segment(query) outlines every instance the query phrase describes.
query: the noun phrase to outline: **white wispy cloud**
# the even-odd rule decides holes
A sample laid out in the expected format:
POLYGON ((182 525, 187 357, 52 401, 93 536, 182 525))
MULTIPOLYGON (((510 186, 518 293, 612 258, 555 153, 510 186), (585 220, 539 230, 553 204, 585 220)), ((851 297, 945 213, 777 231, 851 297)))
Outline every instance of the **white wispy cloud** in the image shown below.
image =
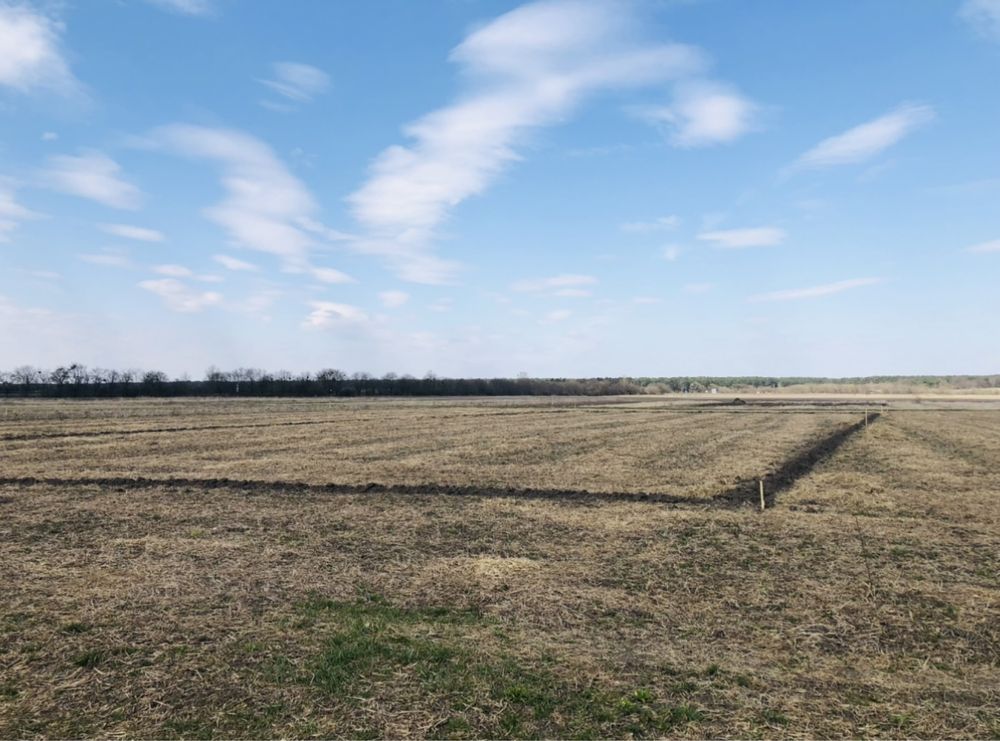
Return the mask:
POLYGON ((978 254, 1000 252, 1000 239, 980 243, 967 247, 965 251, 978 254))
POLYGON ((77 155, 58 155, 48 158, 46 166, 40 175, 43 184, 57 191, 91 200, 116 209, 133 210, 139 208, 142 198, 141 190, 121 175, 122 169, 117 162, 100 151, 86 150, 77 155))
POLYGON ((314 301, 309 303, 312 308, 304 323, 306 327, 316 329, 323 329, 340 326, 364 324, 368 322, 368 315, 359 308, 351 305, 324 301, 314 301))
POLYGON ((204 16, 212 14, 215 9, 215 4, 214 0, 145 0, 150 4, 175 13, 192 16, 204 16))
MULTIPOLYGON (((180 155, 214 162, 221 170, 221 183, 226 193, 224 201, 204 210, 206 217, 227 231, 234 243, 279 257, 288 271, 311 272, 309 256, 317 241, 343 237, 315 220, 317 204, 307 187, 293 175, 267 144, 242 131, 181 124, 174 124, 155 129, 141 144, 180 155)), ((328 276, 332 275, 329 268, 318 268, 328 276)))
POLYGON ((213 260, 229 270, 234 271, 241 271, 254 272, 259 270, 258 266, 243 260, 223 254, 213 255, 213 260))
POLYGON ((180 281, 173 278, 140 281, 138 286, 159 296, 170 310, 182 313, 192 313, 199 312, 210 306, 217 305, 222 302, 222 295, 215 292, 199 292, 192 289, 180 281))
POLYGON ((89 263, 108 267, 123 268, 128 268, 132 267, 132 262, 126 251, 112 248, 106 248, 98 253, 88 253, 78 255, 79 259, 89 263))
POLYGON ((62 274, 53 271, 39 270, 27 270, 21 272, 26 275, 37 280, 48 281, 57 281, 62 279, 62 274))
POLYGON ((792 168, 818 168, 863 162, 889 148, 914 130, 932 120, 935 114, 931 106, 919 104, 903 104, 885 115, 852 128, 838 135, 826 139, 799 157, 792 168))
POLYGON ((193 271, 186 267, 174 264, 166 264, 162 265, 156 265, 152 271, 160 275, 177 278, 191 277, 193 275, 193 271))
POLYGON ((407 303, 410 297, 408 293, 396 290, 383 291, 379 293, 378 297, 384 307, 390 309, 399 307, 407 303))
POLYGON ((635 43, 639 24, 627 5, 610 1, 550 0, 520 6, 473 31, 449 56, 460 67, 469 89, 453 103, 430 113, 403 128, 412 144, 386 148, 373 162, 369 179, 348 198, 353 214, 368 233, 358 248, 383 258, 404 280, 432 283, 448 282, 457 267, 433 256, 433 239, 452 209, 470 197, 483 193, 510 164, 520 158, 517 149, 532 130, 564 121, 585 97, 600 90, 644 86, 692 74, 702 66, 701 54, 683 45, 635 43))
POLYGON ((17 184, 12 180, 0 176, 0 243, 9 242, 11 233, 17 228, 22 221, 39 218, 41 214, 35 212, 19 203, 16 199, 17 184))
POLYGON ((556 323, 564 321, 568 319, 572 316, 572 311, 565 309, 558 309, 549 312, 544 315, 540 321, 541 323, 546 324, 556 323))
POLYGON ((816 298, 833 295, 857 288, 882 283, 882 278, 859 278, 822 285, 804 288, 791 289, 759 294, 750 297, 748 301, 757 302, 786 301, 816 298))
POLYGON ((985 38, 996 41, 1000 41, 1000 0, 965 0, 960 7, 959 16, 979 34, 985 38))
POLYGON ((71 72, 63 51, 61 39, 64 29, 63 25, 26 4, 2 2, 0 6, 0 85, 22 93, 27 93, 37 89, 47 89, 65 95, 77 95, 81 93, 82 87, 71 72))
POLYGON ((665 130, 671 143, 677 147, 690 148, 702 147, 732 142, 754 129, 759 106, 730 86, 715 82, 697 81, 678 84, 673 103, 668 106, 649 106, 632 109, 643 119, 665 130))
POLYGON ((657 218, 650 221, 641 221, 625 222, 620 225, 620 229, 625 232, 634 233, 648 233, 652 232, 674 230, 680 223, 680 219, 676 214, 657 218))
POLYGON ((575 274, 562 274, 550 277, 537 279, 524 279, 511 284, 511 290, 518 292, 551 292, 566 290, 578 289, 582 286, 590 286, 598 284, 598 280, 595 276, 575 274))
POLYGON ((669 244, 663 247, 661 251, 662 258, 670 262, 673 262, 677 260, 683 251, 679 245, 669 244))
POLYGON ((277 62, 272 65, 272 78, 257 80, 271 90, 287 99, 300 103, 309 101, 318 95, 326 91, 329 85, 329 76, 321 70, 310 65, 293 62, 277 62))
POLYGON ((165 239, 165 235, 159 231, 147 228, 123 224, 106 224, 98 224, 101 230, 109 234, 126 239, 147 242, 163 242, 165 239))
POLYGON ((718 230, 703 232, 697 235, 699 240, 710 242, 715 246, 728 249, 738 249, 754 247, 775 246, 780 244, 785 240, 787 235, 784 230, 774 227, 753 227, 724 230, 718 230))
POLYGON ((324 283, 333 284, 343 284, 356 282, 354 278, 342 272, 335 269, 322 267, 312 267, 309 272, 318 280, 324 283))

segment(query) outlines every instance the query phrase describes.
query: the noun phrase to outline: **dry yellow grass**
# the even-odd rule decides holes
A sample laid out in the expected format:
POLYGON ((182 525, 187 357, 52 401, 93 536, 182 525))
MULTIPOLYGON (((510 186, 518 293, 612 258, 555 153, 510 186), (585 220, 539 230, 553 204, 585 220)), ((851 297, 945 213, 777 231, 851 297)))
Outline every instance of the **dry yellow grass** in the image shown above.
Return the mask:
MULTIPOLYGON (((0 491, 0 737, 516 737, 520 736, 817 737, 988 737, 1000 733, 1000 593, 996 414, 890 413, 780 495, 768 512, 713 507, 709 493, 745 472, 775 464, 843 422, 839 414, 633 412, 572 407, 545 417, 536 408, 504 407, 518 417, 472 417, 502 410, 486 404, 346 406, 343 419, 301 438, 297 427, 0 441, 2 476, 84 476, 122 473, 211 475, 219 461, 237 475, 258 445, 268 460, 251 478, 329 481, 335 476, 407 476, 407 460, 426 482, 459 477, 521 482, 551 466, 548 481, 563 489, 607 484, 614 492, 654 480, 637 467, 660 464, 655 474, 693 469, 682 481, 694 504, 677 506, 611 499, 557 501, 434 494, 348 494, 281 486, 31 484, 10 482, 0 491), (549 459, 532 460, 530 443, 543 447, 549 459)), ((61 424, 104 424, 77 412, 61 424)), ((279 405, 260 416, 306 413, 279 405)), ((175 420, 201 426, 206 418, 189 414, 175 420)))
POLYGON ((214 478, 321 483, 437 484, 580 489, 603 492, 655 491, 685 496, 711 496, 740 479, 756 476, 779 463, 795 449, 836 429, 854 416, 835 411, 794 414, 768 409, 751 412, 613 408, 605 405, 488 405, 463 402, 444 406, 440 402, 293 404, 285 410, 248 405, 247 417, 235 416, 228 402, 220 411, 202 401, 187 405, 189 417, 142 416, 142 421, 96 420, 74 418, 38 421, 28 419, 5 431, 5 470, 7 476, 128 476, 214 478))

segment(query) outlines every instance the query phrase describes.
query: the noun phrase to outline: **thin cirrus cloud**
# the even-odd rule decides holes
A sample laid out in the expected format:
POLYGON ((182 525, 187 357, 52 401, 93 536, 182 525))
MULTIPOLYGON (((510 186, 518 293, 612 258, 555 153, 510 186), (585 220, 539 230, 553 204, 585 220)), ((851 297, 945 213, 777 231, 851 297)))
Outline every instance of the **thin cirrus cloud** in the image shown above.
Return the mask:
POLYGON ((959 17, 964 21, 978 34, 987 39, 1000 42, 1000 0, 965 0, 959 8, 959 17))
POLYGON ((329 229, 314 219, 318 206, 307 187, 293 175, 267 144, 242 131, 182 124, 172 124, 156 129, 138 144, 178 155, 211 162, 221 169, 221 184, 227 196, 219 203, 204 210, 205 216, 226 231, 235 244, 280 258, 286 270, 293 272, 310 272, 318 279, 328 282, 349 282, 351 278, 334 279, 335 270, 328 268, 312 268, 309 255, 319 241, 343 239, 344 235, 329 229))
POLYGON ((152 269, 154 273, 173 278, 190 278, 201 282, 212 283, 219 283, 225 281, 222 277, 211 274, 196 274, 191 269, 181 265, 173 264, 156 265, 152 269))
POLYGON ((642 234, 660 231, 667 231, 675 229, 680 223, 680 218, 675 215, 670 215, 647 221, 636 221, 621 223, 620 228, 622 232, 642 234))
POLYGON ((1000 239, 980 243, 967 247, 965 251, 971 253, 977 254, 994 253, 1000 253, 1000 239))
POLYGON ((215 10, 215 6, 213 0, 146 0, 149 4, 174 13, 191 16, 204 16, 212 14, 215 10))
POLYGON ((208 307, 220 304, 222 300, 221 294, 214 292, 200 292, 193 290, 180 281, 174 278, 157 279, 141 281, 138 286, 160 297, 170 310, 181 313, 192 313, 199 312, 208 307))
POLYGON ((111 248, 106 248, 98 253, 88 253, 78 255, 79 259, 85 262, 106 267, 125 269, 131 268, 133 264, 127 253, 122 250, 111 248))
POLYGON ((724 230, 705 231, 697 235, 697 239, 708 242, 717 247, 727 249, 740 249, 756 247, 776 246, 785 241, 787 234, 783 229, 772 227, 753 227, 724 230))
POLYGON ((156 274, 177 278, 190 277, 194 274, 190 269, 180 265, 172 264, 166 264, 153 267, 153 272, 158 273, 156 274))
POLYGON ((9 242, 12 232, 17 229, 22 221, 40 218, 41 214, 35 212, 19 203, 16 198, 16 190, 17 186, 15 182, 4 178, 0 178, 0 243, 9 242))
POLYGON ((546 278, 519 280, 510 285, 512 291, 524 293, 551 293, 558 296, 585 296, 590 294, 584 287, 598 284, 598 279, 594 276, 574 274, 562 274, 546 278))
POLYGON ((40 174, 42 184, 56 191, 90 200, 112 208, 123 210, 136 210, 141 205, 142 195, 140 189, 123 177, 121 165, 104 153, 94 150, 86 150, 77 155, 58 155, 48 158, 46 166, 40 174))
POLYGON ((310 65, 294 62, 277 62, 272 65, 272 76, 268 79, 259 79, 258 82, 265 86, 272 92, 296 103, 302 103, 310 101, 327 90, 329 86, 329 76, 321 70, 310 65))
POLYGON ((838 135, 825 139, 799 157, 792 165, 792 169, 822 168, 863 162, 877 155, 895 144, 916 129, 932 120, 935 114, 931 106, 919 104, 903 104, 892 111, 871 121, 856 126, 838 135))
POLYGON ((715 82, 698 81, 678 84, 674 102, 668 106, 652 106, 633 108, 634 113, 640 118, 664 130, 671 144, 681 148, 699 148, 732 142, 755 129, 759 106, 730 86, 715 82))
POLYGON ((326 329, 341 326, 361 325, 368 321, 368 316, 364 311, 352 305, 322 301, 313 301, 309 303, 311 310, 303 324, 308 328, 317 329, 326 329))
POLYGON ((66 60, 62 47, 63 24, 21 3, 12 4, 4 2, 0 6, 0 86, 22 93, 28 93, 43 89, 70 96, 82 94, 82 86, 72 73, 66 60))
POLYGON ((99 228, 106 233, 125 239, 137 241, 156 243, 165 241, 165 235, 161 232, 152 229, 124 224, 105 223, 99 225, 99 228))
POLYGON ((674 262, 679 258, 683 251, 679 245, 671 244, 663 246, 661 253, 663 259, 669 262, 674 262))
POLYGON ((540 321, 543 324, 551 324, 565 321, 571 317, 573 313, 569 310, 563 309, 559 309, 548 312, 544 315, 540 321))
POLYGON ((390 309, 397 308, 407 303, 410 297, 408 293, 396 290, 382 291, 378 295, 379 300, 385 308, 390 309))
POLYGON ((228 270, 233 271, 255 272, 259 270, 258 266, 248 262, 228 255, 220 254, 213 256, 213 260, 221 265, 228 270))
POLYGON ((858 288, 878 284, 883 280, 879 278, 859 278, 822 285, 804 288, 782 290, 773 292, 758 294, 750 297, 748 301, 755 302, 791 301, 818 298, 837 294, 858 288))
POLYGON ((518 149, 532 131, 565 121, 583 99, 601 90, 637 88, 693 75, 704 65, 700 51, 680 44, 635 43, 640 24, 628 5, 608 1, 548 0, 518 7, 471 32, 452 52, 449 59, 459 66, 467 91, 453 102, 403 127, 410 144, 387 147, 372 163, 368 180, 347 199, 353 215, 367 232, 356 248, 379 257, 404 280, 427 283, 443 283, 451 281, 458 266, 436 257, 433 243, 438 229, 458 204, 485 191, 519 156, 518 149))
POLYGON ((356 282, 354 278, 336 269, 321 267, 312 267, 309 271, 313 277, 321 282, 329 284, 343 284, 356 282))

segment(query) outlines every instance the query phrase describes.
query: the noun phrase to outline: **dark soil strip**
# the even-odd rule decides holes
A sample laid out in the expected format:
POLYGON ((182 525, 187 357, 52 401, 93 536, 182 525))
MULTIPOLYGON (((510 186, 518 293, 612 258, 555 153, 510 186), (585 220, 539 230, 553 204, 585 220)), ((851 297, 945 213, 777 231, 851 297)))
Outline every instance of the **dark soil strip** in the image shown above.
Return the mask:
MULTIPOLYGON (((798 480, 810 474, 817 465, 831 456, 856 433, 867 427, 865 419, 860 420, 827 436, 807 447, 772 471, 764 473, 766 506, 773 506, 778 494, 790 488, 798 480)), ((716 496, 716 501, 728 503, 733 506, 742 506, 746 505, 759 506, 759 479, 743 480, 728 490, 716 496)), ((881 416, 878 412, 870 412, 867 416, 867 424, 871 424, 881 416)))
POLYGON ((630 492, 597 492, 567 489, 540 489, 488 486, 437 484, 336 484, 316 484, 284 481, 216 479, 125 477, 64 478, 51 477, 1 477, 0 485, 73 487, 96 486, 108 488, 127 489, 171 488, 204 490, 231 489, 249 493, 309 493, 359 495, 371 494, 433 495, 554 500, 585 502, 628 501, 697 506, 708 508, 726 504, 720 500, 703 497, 687 497, 662 493, 630 492))

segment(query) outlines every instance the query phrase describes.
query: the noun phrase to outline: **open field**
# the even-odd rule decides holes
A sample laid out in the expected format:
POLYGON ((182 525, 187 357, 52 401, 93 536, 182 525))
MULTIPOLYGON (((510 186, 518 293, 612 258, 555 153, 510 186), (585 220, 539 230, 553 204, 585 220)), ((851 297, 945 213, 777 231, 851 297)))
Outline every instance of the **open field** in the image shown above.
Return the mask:
POLYGON ((426 484, 585 490, 599 492, 660 492, 678 496, 711 496, 740 479, 757 476, 787 458, 793 450, 855 420, 858 413, 837 408, 805 410, 792 414, 782 409, 629 404, 620 402, 588 404, 581 401, 516 404, 506 400, 497 402, 267 402, 147 402, 96 405, 49 404, 40 408, 37 417, 24 417, 23 404, 0 430, 6 476, 228 478, 277 482, 367 484, 426 484), (110 420, 92 416, 103 409, 114 415, 110 420))
POLYGON ((637 398, 424 401, 270 400, 11 403, 0 409, 0 737, 134 736, 187 738, 337 736, 995 737, 1000 734, 1000 414, 989 406, 908 404, 862 426, 864 404, 747 405, 637 398), (769 474, 770 509, 762 513, 747 505, 762 474, 769 474))

